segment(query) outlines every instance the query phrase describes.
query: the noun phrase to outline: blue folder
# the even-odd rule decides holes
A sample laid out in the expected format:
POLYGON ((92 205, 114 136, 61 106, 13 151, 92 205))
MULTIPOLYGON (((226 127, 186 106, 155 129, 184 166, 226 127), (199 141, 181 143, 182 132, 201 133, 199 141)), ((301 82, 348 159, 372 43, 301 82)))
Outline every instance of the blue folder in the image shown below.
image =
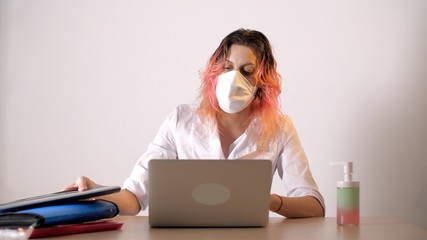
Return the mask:
POLYGON ((92 201, 80 201, 73 203, 64 204, 40 207, 23 210, 15 212, 15 214, 31 214, 39 218, 36 227, 44 227, 58 225, 81 223, 115 217, 119 212, 117 205, 111 202, 103 200, 94 200, 92 201))

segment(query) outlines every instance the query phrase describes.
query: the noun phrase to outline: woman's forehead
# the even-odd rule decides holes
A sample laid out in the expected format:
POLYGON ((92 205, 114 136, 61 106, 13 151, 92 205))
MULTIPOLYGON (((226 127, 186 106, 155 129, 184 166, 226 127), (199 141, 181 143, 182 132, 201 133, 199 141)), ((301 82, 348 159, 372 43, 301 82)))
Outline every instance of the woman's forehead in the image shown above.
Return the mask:
POLYGON ((242 45, 233 44, 230 48, 226 60, 234 64, 244 65, 249 64, 251 64, 256 65, 257 61, 257 57, 253 50, 249 47, 242 45))

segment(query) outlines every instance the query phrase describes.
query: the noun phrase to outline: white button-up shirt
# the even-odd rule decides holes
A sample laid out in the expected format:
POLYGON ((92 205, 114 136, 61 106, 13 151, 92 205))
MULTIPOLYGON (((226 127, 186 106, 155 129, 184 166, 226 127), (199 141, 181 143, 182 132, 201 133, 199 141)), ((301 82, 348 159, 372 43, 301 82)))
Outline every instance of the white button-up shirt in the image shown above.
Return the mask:
MULTIPOLYGON (((143 211, 148 205, 148 197, 147 193, 148 189, 148 162, 152 159, 225 159, 221 146, 219 134, 215 124, 203 123, 196 113, 196 106, 190 105, 179 105, 166 119, 155 137, 152 143, 150 143, 146 152, 139 158, 130 175, 124 182, 123 188, 127 189, 136 195, 143 211)), ((228 159, 268 159, 272 161, 273 170, 272 175, 277 170, 289 197, 309 196, 313 196, 324 206, 324 201, 311 174, 306 156, 300 143, 297 132, 289 116, 284 116, 283 120, 284 130, 282 133, 278 133, 278 137, 271 142, 267 147, 262 147, 257 146, 258 135, 260 127, 260 122, 254 119, 243 134, 230 146, 228 159)))

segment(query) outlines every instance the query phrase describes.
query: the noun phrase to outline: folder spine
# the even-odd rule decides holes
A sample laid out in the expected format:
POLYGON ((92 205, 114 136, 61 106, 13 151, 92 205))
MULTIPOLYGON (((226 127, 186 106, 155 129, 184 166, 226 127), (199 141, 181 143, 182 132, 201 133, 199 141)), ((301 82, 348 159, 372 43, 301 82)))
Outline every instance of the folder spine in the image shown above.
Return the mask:
POLYGON ((40 207, 18 211, 16 213, 24 213, 33 214, 37 215, 41 217, 41 221, 38 223, 37 227, 44 227, 56 225, 69 224, 80 223, 115 217, 119 212, 117 205, 111 202, 103 200, 95 200, 91 201, 80 201, 73 203, 40 207))

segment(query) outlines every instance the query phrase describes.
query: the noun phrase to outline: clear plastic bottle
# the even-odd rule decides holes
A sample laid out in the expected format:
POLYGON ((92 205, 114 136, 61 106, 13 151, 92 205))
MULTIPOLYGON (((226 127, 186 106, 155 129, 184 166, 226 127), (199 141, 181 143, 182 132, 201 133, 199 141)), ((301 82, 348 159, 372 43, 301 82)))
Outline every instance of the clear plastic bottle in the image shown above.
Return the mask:
POLYGON ((352 181, 353 167, 352 162, 332 162, 331 165, 340 165, 344 166, 344 181, 337 181, 337 225, 358 225, 359 223, 360 201, 359 203, 360 195, 360 182, 352 181))

